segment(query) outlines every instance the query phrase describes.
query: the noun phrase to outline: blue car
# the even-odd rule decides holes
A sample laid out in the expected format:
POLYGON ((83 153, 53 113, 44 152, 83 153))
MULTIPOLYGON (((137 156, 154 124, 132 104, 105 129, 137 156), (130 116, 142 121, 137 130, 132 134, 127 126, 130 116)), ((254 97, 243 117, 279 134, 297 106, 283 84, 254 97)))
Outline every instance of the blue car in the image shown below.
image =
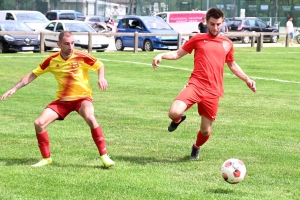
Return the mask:
MULTIPOLYGON (((136 33, 134 32, 143 33, 156 33, 157 36, 138 36, 138 48, 140 48, 144 51, 153 51, 154 49, 163 50, 176 50, 178 47, 178 33, 169 26, 169 24, 159 17, 149 16, 126 16, 119 21, 117 28, 117 33, 136 33), (161 34, 175 34, 171 36, 159 36, 161 34)), ((125 47, 129 47, 134 48, 134 36, 119 36, 115 35, 115 46, 118 51, 123 51, 125 47)))

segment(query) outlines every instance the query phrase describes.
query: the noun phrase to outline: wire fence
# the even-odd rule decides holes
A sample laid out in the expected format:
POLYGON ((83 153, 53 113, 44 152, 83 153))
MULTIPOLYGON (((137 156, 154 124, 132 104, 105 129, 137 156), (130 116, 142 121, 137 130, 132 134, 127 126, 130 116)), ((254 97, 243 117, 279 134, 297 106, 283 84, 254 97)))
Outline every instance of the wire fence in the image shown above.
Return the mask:
POLYGON ((262 0, 258 1, 252 0, 100 0, 96 1, 88 0, 8 0, 0 0, 0 10, 36 10, 45 13, 49 10, 75 10, 81 12, 86 15, 101 15, 107 17, 111 17, 116 19, 128 14, 141 15, 154 15, 154 13, 165 11, 177 11, 200 10, 206 10, 211 7, 217 7, 223 10, 225 15, 227 18, 241 16, 252 17, 258 17, 268 22, 269 21, 271 25, 285 26, 288 17, 292 16, 294 19, 294 26, 300 27, 300 0, 287 1, 275 0, 262 0))

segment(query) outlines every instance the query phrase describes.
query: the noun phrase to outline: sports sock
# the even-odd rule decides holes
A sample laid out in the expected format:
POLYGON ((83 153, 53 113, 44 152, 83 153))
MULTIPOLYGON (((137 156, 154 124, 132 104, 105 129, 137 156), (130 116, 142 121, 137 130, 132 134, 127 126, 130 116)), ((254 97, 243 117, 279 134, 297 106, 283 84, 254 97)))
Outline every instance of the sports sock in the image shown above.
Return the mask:
POLYGON ((180 116, 174 119, 172 119, 175 123, 179 123, 181 121, 182 117, 181 114, 180 116))
POLYGON ((44 132, 40 134, 36 134, 37 140, 38 140, 38 144, 40 151, 41 154, 43 158, 49 158, 50 156, 50 142, 49 140, 47 131, 44 132))
POLYGON ((98 149, 100 156, 105 155, 106 153, 106 146, 105 139, 103 133, 103 132, 100 126, 96 127, 98 128, 91 129, 92 136, 95 143, 98 149))
POLYGON ((206 136, 204 136, 201 132, 200 130, 197 135, 196 143, 194 144, 194 148, 198 148, 204 144, 205 143, 206 143, 210 136, 210 134, 206 136))

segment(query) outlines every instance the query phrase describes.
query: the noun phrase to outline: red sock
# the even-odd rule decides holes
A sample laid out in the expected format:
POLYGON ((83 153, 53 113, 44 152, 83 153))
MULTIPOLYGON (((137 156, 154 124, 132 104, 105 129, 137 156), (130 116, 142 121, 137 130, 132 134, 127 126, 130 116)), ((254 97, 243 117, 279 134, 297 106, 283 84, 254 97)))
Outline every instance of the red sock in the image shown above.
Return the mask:
POLYGON ((175 123, 179 123, 181 121, 182 117, 181 114, 180 116, 174 119, 172 119, 175 123))
POLYGON ((38 144, 40 151, 41 154, 43 158, 49 158, 50 156, 50 142, 49 140, 47 131, 44 132, 40 134, 36 134, 37 140, 38 140, 38 144))
POLYGON ((194 148, 195 147, 199 148, 201 146, 205 143, 206 143, 210 136, 211 135, 204 136, 201 132, 200 130, 197 135, 196 143, 194 144, 194 148))
POLYGON ((106 155, 106 145, 104 136, 102 130, 100 126, 96 127, 98 128, 92 129, 91 130, 92 136, 95 143, 98 149, 100 156, 104 155, 105 153, 106 155))

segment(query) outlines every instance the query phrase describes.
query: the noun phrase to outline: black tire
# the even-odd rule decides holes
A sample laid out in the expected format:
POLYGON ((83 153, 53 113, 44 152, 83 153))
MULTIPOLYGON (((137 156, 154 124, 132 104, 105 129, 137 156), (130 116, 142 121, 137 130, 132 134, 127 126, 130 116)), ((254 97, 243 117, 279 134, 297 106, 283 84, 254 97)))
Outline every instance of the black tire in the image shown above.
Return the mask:
POLYGON ((270 42, 273 43, 277 43, 279 38, 279 36, 277 35, 271 35, 270 38, 270 42))
POLYGON ((50 51, 54 49, 53 47, 47 47, 45 43, 44 46, 44 51, 50 51))
POLYGON ((300 43, 300 35, 297 35, 296 38, 297 43, 298 42, 299 45, 300 43))
POLYGON ((123 51, 124 49, 123 43, 121 39, 119 38, 118 37, 115 41, 115 46, 117 51, 123 51))
MULTIPOLYGON (((241 38, 242 43, 248 44, 251 40, 249 36, 246 36, 241 38)), ((249 31, 243 31, 243 33, 247 33, 249 31)))
POLYGON ((5 53, 5 52, 3 48, 3 44, 1 42, 0 44, 0 55, 1 53, 5 53))
POLYGON ((153 49, 154 51, 153 46, 150 40, 146 40, 144 43, 142 50, 145 51, 153 51, 153 49))

